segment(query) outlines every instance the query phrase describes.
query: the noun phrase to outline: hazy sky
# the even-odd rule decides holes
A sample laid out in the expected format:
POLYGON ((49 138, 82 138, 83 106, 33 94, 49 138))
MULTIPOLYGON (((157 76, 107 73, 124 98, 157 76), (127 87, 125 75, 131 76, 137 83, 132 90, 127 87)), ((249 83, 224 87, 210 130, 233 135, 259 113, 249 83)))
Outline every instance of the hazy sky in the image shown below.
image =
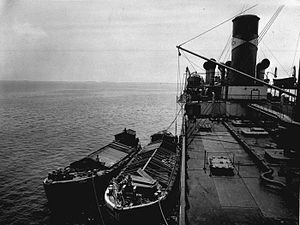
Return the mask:
MULTIPOLYGON (((272 63, 270 67, 271 72, 276 64, 282 77, 287 75, 284 71, 289 72, 294 62, 298 68, 300 53, 300 42, 295 56, 295 52, 300 29, 300 0, 281 1, 277 0, 264 1, 216 0, 113 0, 0 0, 0 79, 41 80, 57 80, 80 81, 88 80, 99 81, 172 82, 176 82, 177 72, 177 45, 203 32, 240 12, 247 7, 259 4, 247 13, 256 14, 260 17, 259 33, 280 5, 286 5, 260 44, 258 58, 268 57, 272 63)), ((218 59, 231 33, 232 22, 230 21, 220 27, 183 46, 211 58, 218 59)), ((180 65, 183 73, 187 60, 182 56, 180 65)), ((195 69, 200 70, 203 62, 191 57, 191 60, 200 66, 195 69)))

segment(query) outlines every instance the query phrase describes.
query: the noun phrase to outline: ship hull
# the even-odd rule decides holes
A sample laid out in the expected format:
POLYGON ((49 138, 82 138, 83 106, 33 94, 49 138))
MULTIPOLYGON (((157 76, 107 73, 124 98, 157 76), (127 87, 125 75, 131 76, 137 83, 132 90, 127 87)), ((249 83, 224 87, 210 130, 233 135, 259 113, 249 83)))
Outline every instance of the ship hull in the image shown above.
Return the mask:
POLYGON ((128 223, 135 224, 140 224, 143 222, 147 221, 151 221, 151 223, 159 222, 161 217, 159 206, 162 203, 157 202, 150 205, 144 206, 139 207, 139 208, 123 210, 113 209, 109 208, 109 213, 112 218, 113 222, 117 223, 118 224, 130 224, 128 223))
POLYGON ((98 205, 103 203, 104 190, 110 180, 119 173, 122 169, 140 149, 135 141, 136 145, 126 145, 133 143, 128 143, 127 141, 135 138, 135 132, 131 130, 124 130, 123 133, 118 134, 116 140, 85 157, 72 163, 66 168, 56 170, 48 174, 48 177, 44 179, 43 184, 46 196, 48 200, 48 205, 52 212, 59 214, 74 214, 75 211, 84 212, 97 209, 98 205))
POLYGON ((180 159, 180 149, 175 141, 173 137, 165 137, 161 141, 159 135, 151 135, 152 142, 148 145, 144 147, 140 154, 136 155, 131 162, 127 164, 120 174, 112 181, 105 191, 104 198, 107 214, 112 224, 142 224, 146 222, 148 224, 155 224, 166 223, 165 220, 172 211, 178 200, 178 184, 179 180, 178 175, 180 159), (124 181, 123 177, 127 177, 124 181), (161 185, 165 185, 163 189, 161 185), (154 168, 156 168, 154 173, 154 168))
POLYGON ((103 198, 105 189, 112 178, 117 175, 120 171, 137 152, 135 151, 130 154, 110 170, 105 172, 101 175, 94 175, 77 180, 70 180, 54 182, 49 182, 47 177, 43 182, 45 193, 48 200, 48 204, 51 211, 57 213, 57 214, 74 213, 74 211, 87 211, 92 210, 97 208, 97 204, 102 204, 104 199, 103 198))
POLYGON ((43 183, 44 188, 48 201, 48 205, 52 212, 59 214, 65 214, 74 213, 74 211, 85 211, 97 207, 97 198, 100 203, 102 201, 101 197, 103 196, 103 189, 110 179, 112 175, 105 175, 101 176, 96 176, 88 177, 84 179, 73 181, 74 180, 62 182, 47 183, 46 178, 43 183))
MULTIPOLYGON (((111 223, 114 224, 124 225, 127 224, 141 224, 145 223, 150 224, 159 224, 165 220, 171 209, 170 206, 175 204, 171 202, 172 198, 170 194, 165 197, 150 203, 136 206, 134 207, 122 208, 124 209, 117 208, 112 204, 108 203, 106 198, 106 208, 107 214, 111 223)), ((105 198, 107 197, 107 193, 105 193, 105 198)))

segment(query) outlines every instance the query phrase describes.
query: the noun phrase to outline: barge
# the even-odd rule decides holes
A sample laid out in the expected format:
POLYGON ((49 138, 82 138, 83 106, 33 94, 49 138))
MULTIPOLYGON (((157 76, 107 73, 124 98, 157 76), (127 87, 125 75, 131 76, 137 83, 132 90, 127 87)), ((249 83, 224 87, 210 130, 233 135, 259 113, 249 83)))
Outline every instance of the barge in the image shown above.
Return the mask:
POLYGON ((151 136, 151 142, 143 148, 141 152, 134 157, 126 166, 117 177, 111 181, 105 192, 105 201, 109 216, 112 218, 113 224, 140 224, 146 221, 148 224, 158 224, 162 219, 167 220, 164 216, 168 210, 168 203, 173 200, 171 196, 174 188, 179 170, 180 160, 180 149, 175 136, 168 132, 164 131, 155 134, 151 136))
POLYGON ((50 210, 56 213, 69 213, 74 214, 74 211, 84 211, 99 204, 103 201, 103 192, 110 179, 118 173, 140 149, 138 137, 136 139, 136 131, 129 129, 125 129, 120 133, 115 135, 115 140, 103 147, 93 152, 87 156, 77 161, 73 162, 68 166, 62 169, 58 169, 50 172, 43 182, 44 189, 47 197, 50 210))

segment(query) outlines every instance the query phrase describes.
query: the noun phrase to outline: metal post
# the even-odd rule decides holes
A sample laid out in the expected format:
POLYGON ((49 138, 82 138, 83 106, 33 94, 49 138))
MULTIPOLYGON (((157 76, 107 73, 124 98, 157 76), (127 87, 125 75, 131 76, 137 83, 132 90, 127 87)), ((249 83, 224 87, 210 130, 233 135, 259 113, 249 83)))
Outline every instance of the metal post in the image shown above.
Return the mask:
POLYGON ((207 153, 205 149, 204 154, 204 166, 203 168, 206 172, 206 159, 207 153))

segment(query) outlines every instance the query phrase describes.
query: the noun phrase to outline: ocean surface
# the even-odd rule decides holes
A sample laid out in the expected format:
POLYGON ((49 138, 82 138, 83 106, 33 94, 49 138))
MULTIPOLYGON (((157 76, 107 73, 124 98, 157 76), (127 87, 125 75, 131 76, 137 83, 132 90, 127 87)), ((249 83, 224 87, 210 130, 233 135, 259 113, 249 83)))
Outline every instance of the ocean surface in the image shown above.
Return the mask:
MULTIPOLYGON (((125 128, 135 129, 142 145, 146 145, 151 134, 167 128, 176 116, 176 84, 132 83, 60 82, 1 81, 0 82, 0 212, 0 224, 10 225, 17 224, 58 224, 53 219, 47 205, 47 200, 43 189, 42 182, 49 172, 59 167, 65 167, 70 163, 83 157, 112 141, 116 133, 120 132, 125 128)), ((170 131, 174 134, 174 125, 170 131)))

